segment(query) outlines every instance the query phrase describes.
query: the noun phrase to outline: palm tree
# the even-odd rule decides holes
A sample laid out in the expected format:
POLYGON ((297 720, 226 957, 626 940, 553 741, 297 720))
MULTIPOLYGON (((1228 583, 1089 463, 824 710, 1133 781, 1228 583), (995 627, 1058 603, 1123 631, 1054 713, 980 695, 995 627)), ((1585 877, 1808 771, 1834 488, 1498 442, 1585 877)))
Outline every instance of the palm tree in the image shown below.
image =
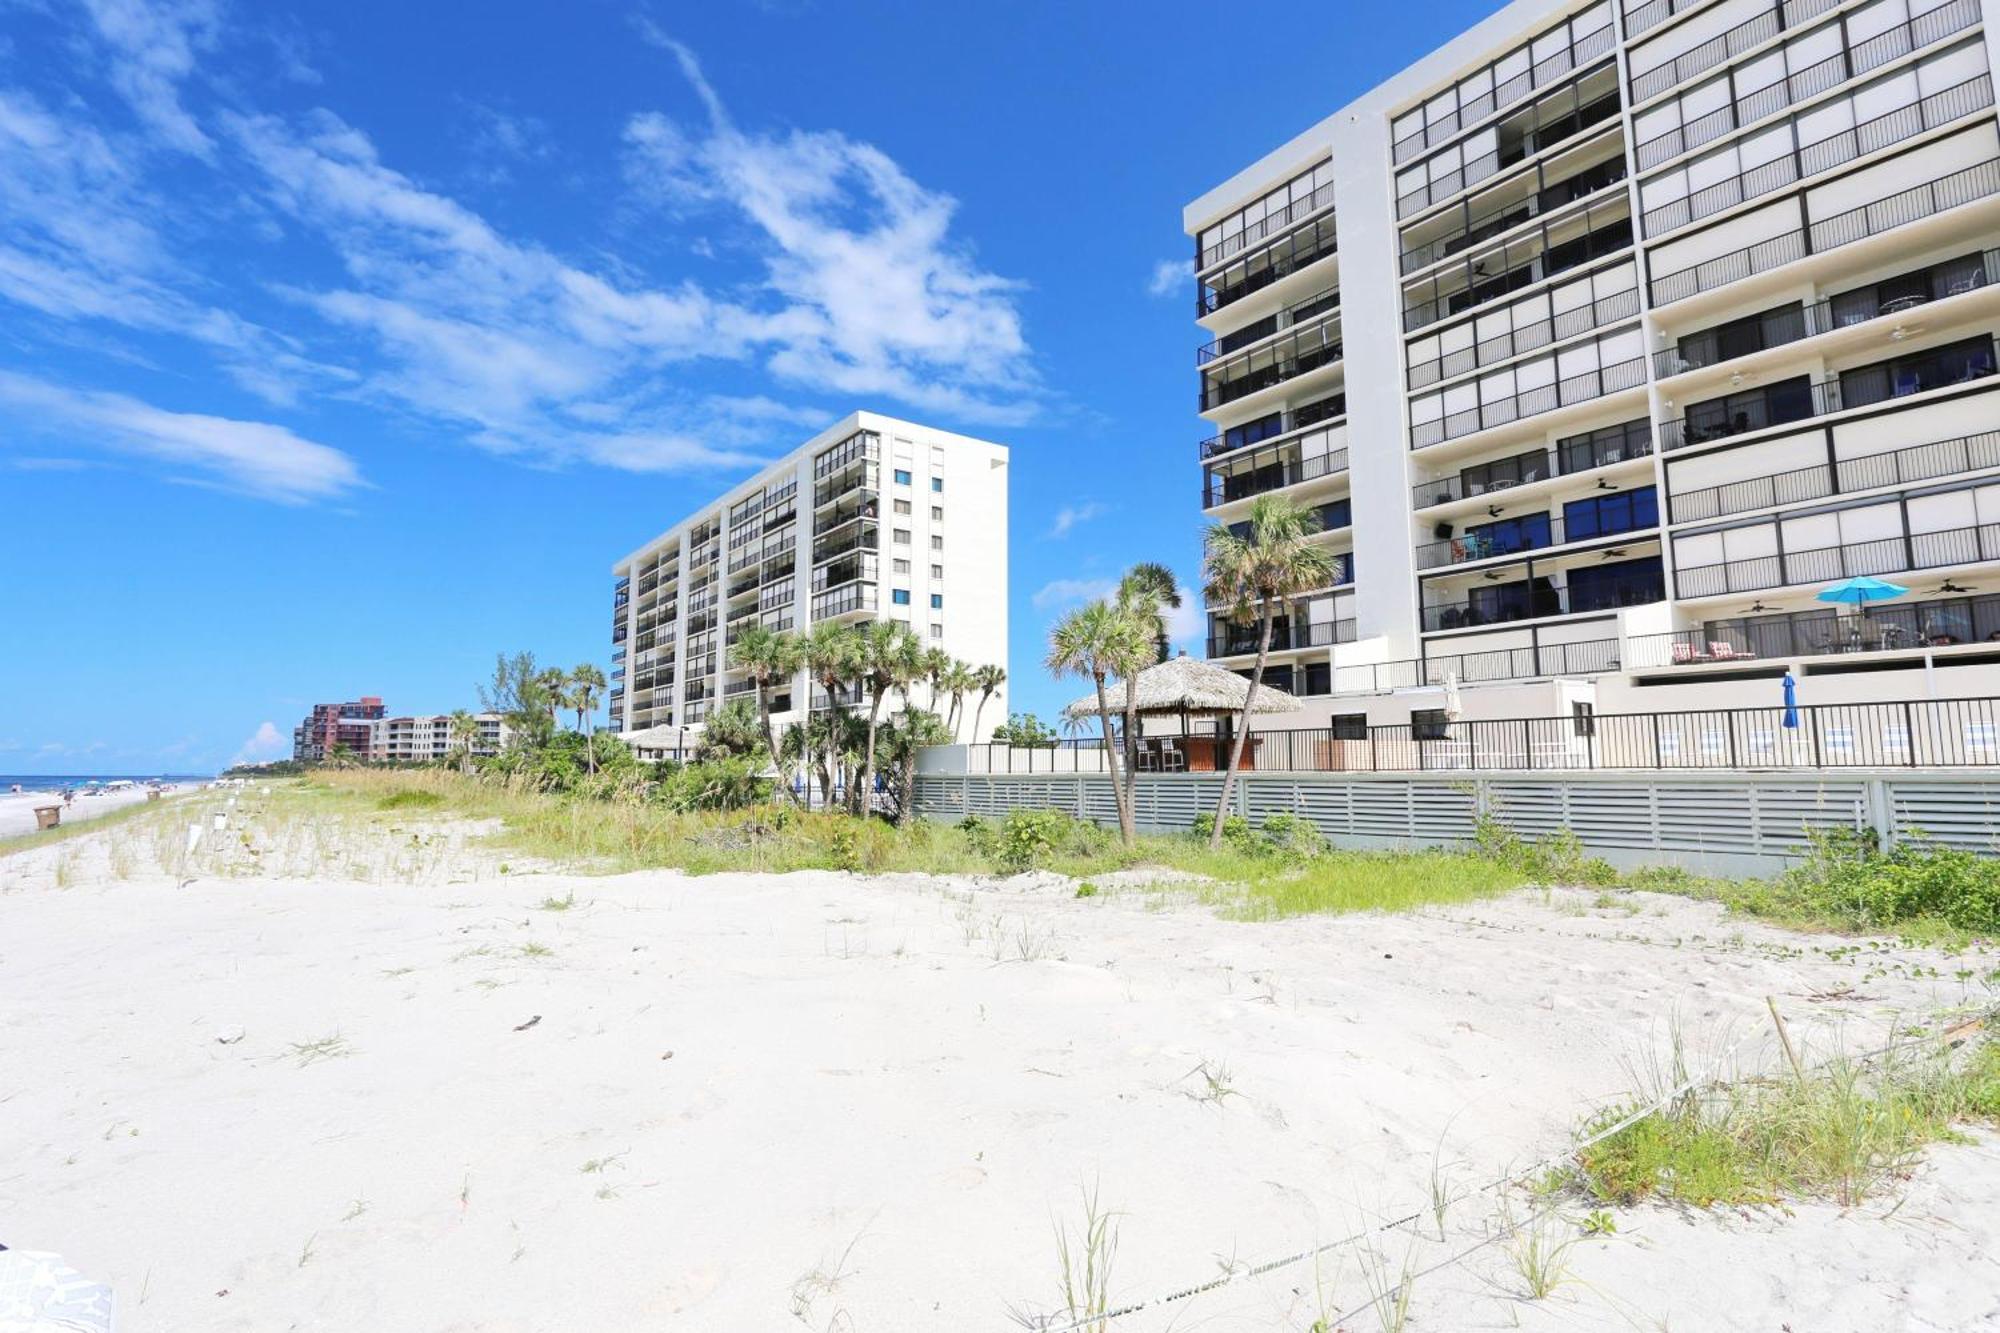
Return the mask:
POLYGON ((1051 631, 1047 669, 1058 677, 1073 676, 1091 679, 1095 687, 1102 748, 1113 788, 1122 839, 1128 848, 1135 842, 1134 816, 1119 779, 1116 751, 1113 747, 1106 687, 1107 678, 1133 670, 1151 647, 1137 630, 1134 621, 1101 599, 1082 606, 1057 622, 1051 631))
MULTIPOLYGON (((802 661, 801 643, 797 636, 785 631, 775 631, 754 622, 741 630, 731 650, 735 666, 746 671, 755 686, 757 712, 769 759, 782 777, 784 770, 778 739, 771 729, 770 702, 772 686, 794 680, 802 661)), ((790 792, 789 783, 781 783, 790 792)))
POLYGON ((545 707, 553 730, 558 720, 560 708, 565 704, 569 678, 561 668, 548 668, 538 673, 534 681, 540 704, 545 707))
POLYGON ((452 745, 460 751, 461 761, 461 773, 470 773, 474 750, 482 738, 482 730, 479 720, 469 711, 461 709, 450 714, 450 734, 452 745))
MULTIPOLYGON (((858 674, 860 662, 860 640, 855 628, 833 621, 824 621, 813 624, 802 643, 801 652, 804 666, 813 679, 827 692, 832 716, 845 719, 847 707, 843 694, 844 687, 858 674)), ((820 733, 820 738, 830 744, 838 737, 838 728, 832 728, 820 733)))
POLYGON ((864 626, 860 634, 860 681, 869 694, 866 749, 858 790, 854 797, 857 813, 866 816, 871 805, 875 771, 878 725, 882 703, 891 689, 905 688, 924 673, 925 653, 921 643, 907 626, 893 621, 880 621, 864 626))
MULTIPOLYGON (((1153 562, 1142 562, 1132 567, 1122 578, 1113 597, 1115 607, 1151 645, 1147 666, 1164 660, 1168 641, 1165 610, 1181 606, 1181 597, 1175 576, 1166 566, 1153 562)), ((1140 738, 1137 712, 1139 669, 1125 673, 1125 695, 1123 713, 1123 741, 1126 770, 1127 802, 1136 812, 1137 755, 1140 738)))
POLYGON ((934 647, 927 650, 924 656, 924 677, 930 686, 930 703, 932 711, 938 711, 943 694, 943 682, 950 669, 953 659, 943 648, 934 647))
POLYGON ((959 734, 959 718, 964 699, 975 687, 974 669, 965 662, 953 659, 943 677, 942 682, 945 693, 950 697, 950 709, 946 720, 955 740, 959 734))
POLYGON ((1258 627, 1257 654, 1237 724, 1211 832, 1210 850, 1220 847, 1224 820, 1249 729, 1253 706, 1269 657, 1272 621, 1279 606, 1300 594, 1332 584, 1335 562, 1324 548, 1309 539, 1321 528, 1318 513, 1282 495, 1264 494, 1254 501, 1241 535, 1222 523, 1209 527, 1204 538, 1204 579, 1208 604, 1227 608, 1230 618, 1239 622, 1255 619, 1258 627))
POLYGON ((980 691, 978 703, 975 709, 974 725, 968 739, 976 744, 979 724, 985 703, 1006 682, 1007 674, 1004 668, 994 664, 978 667, 973 673, 973 682, 980 691))
POLYGON ((883 729, 882 743, 887 761, 897 766, 898 823, 906 824, 914 813, 914 790, 918 755, 923 748, 951 743, 951 734, 937 714, 929 711, 907 709, 883 729))
POLYGON ((583 663, 568 673, 567 680, 570 687, 569 700, 577 715, 578 729, 586 735, 587 766, 589 772, 595 773, 593 714, 600 694, 606 686, 606 678, 600 669, 591 663, 583 663))

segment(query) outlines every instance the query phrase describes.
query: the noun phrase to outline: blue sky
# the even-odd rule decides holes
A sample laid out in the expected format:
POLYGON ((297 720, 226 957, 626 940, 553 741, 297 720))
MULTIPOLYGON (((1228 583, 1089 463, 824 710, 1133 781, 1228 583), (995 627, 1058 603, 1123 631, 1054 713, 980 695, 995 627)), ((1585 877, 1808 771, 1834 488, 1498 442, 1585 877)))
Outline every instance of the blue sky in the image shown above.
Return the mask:
POLYGON ((1012 444, 1012 675, 1017 706, 1048 712, 1075 692, 1039 669, 1048 621, 1136 559, 1163 559, 1194 582, 1199 530, 1192 304, 1182 203, 1474 21, 1493 5, 1346 3, 1286 17, 1281 46, 1221 38, 1214 4, 568 3, 289 4, 268 0, 0 0, 0 619, 0 772, 197 771, 289 751, 289 729, 312 701, 380 693, 399 712, 470 705, 496 651, 526 648, 561 664, 607 659, 611 560, 850 409, 872 407, 1012 444))

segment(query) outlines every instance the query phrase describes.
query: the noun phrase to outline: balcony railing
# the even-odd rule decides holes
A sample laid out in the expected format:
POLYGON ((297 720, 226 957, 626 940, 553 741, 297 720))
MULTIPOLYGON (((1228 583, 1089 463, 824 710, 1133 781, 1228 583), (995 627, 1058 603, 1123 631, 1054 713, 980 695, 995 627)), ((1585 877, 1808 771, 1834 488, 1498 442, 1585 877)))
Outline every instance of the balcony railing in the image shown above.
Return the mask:
POLYGON ((1343 447, 1305 456, 1301 445, 1312 440, 1311 435, 1230 459, 1228 473, 1207 469, 1202 494, 1202 508, 1207 509, 1268 492, 1338 474, 1349 470, 1349 451, 1343 447))
POLYGON ((1455 264, 1403 288, 1405 333, 1411 333, 1442 320, 1504 298, 1521 289, 1629 248, 1632 242, 1629 201, 1621 189, 1610 198, 1600 198, 1585 207, 1549 217, 1523 233, 1476 253, 1469 253, 1462 264, 1455 264))
POLYGON ((1869 608, 1866 615, 1834 608, 1707 621, 1701 629, 1630 638, 1628 649, 1632 668, 1697 666, 1754 661, 1782 661, 1793 658, 1944 647, 1993 641, 2000 632, 2000 594, 1885 604, 1869 608))
POLYGON ((1269 237, 1274 236, 1326 209, 1334 203, 1333 183, 1329 181, 1302 199, 1294 200, 1256 220, 1246 222, 1242 231, 1222 238, 1201 252, 1198 257, 1200 270, 1205 271, 1269 237))
POLYGON ((1466 685, 1548 677, 1596 675, 1621 669, 1621 640, 1614 638, 1426 657, 1352 666, 1336 665, 1333 672, 1333 694, 1380 693, 1398 689, 1442 686, 1449 675, 1466 685))
POLYGON ((1529 417, 1641 386, 1646 378, 1645 358, 1637 358, 1526 390, 1506 398, 1448 414, 1438 420, 1413 424, 1411 428, 1411 448, 1419 449, 1507 424, 1529 417))
POLYGON ((1423 607, 1423 626, 1426 631, 1466 628, 1653 604, 1665 600, 1664 581, 1658 577, 1591 585, 1586 594, 1573 598, 1571 588, 1548 585, 1522 590, 1523 595, 1429 603, 1423 607))
POLYGON ((1841 460, 1833 465, 1814 465, 1673 495, 1669 504, 1675 523, 1699 521, 1846 493, 1917 482, 1943 476, 2000 467, 2000 432, 1990 432, 1841 460))
POLYGON ((1409 365, 1409 387, 1414 390, 1522 355, 1638 315, 1638 291, 1634 288, 1523 326, 1516 327, 1466 347, 1409 365))
POLYGON ((1453 169, 1427 177, 1425 183, 1397 196, 1396 215, 1398 222, 1483 183, 1530 157, 1550 153, 1619 114, 1615 65, 1608 61, 1592 74, 1571 83, 1566 90, 1574 110, 1567 116, 1542 117, 1539 113, 1561 104, 1561 93, 1522 110, 1522 117, 1536 117, 1536 128, 1514 137, 1505 121, 1496 127, 1495 147, 1453 169), (1608 91, 1584 101, 1585 91, 1599 73, 1608 76, 1608 91))
MULTIPOLYGON (((1284 651, 1328 647, 1337 643, 1354 642, 1356 635, 1356 622, 1352 619, 1304 624, 1274 625, 1271 632, 1271 651, 1284 651)), ((1212 630, 1208 642, 1207 657, 1212 658, 1254 656, 1258 651, 1256 626, 1238 627, 1230 626, 1220 632, 1212 630)))
POLYGON ((1993 104, 1991 76, 1983 74, 1854 126, 1799 147, 1795 153, 1772 160, 1646 211, 1642 217, 1643 232, 1649 239, 1808 178, 1830 171, 1852 160, 1970 115, 1993 104))
POLYGON ((1632 76, 1631 91, 1633 103, 1644 102, 1699 75, 1770 39, 1781 31, 1797 26, 1840 4, 1842 0, 1782 0, 1767 11, 1753 17, 1673 58, 1669 62, 1632 76))
POLYGON ((857 611, 873 611, 876 607, 877 595, 875 583, 858 583, 817 595, 813 598, 811 614, 814 620, 822 620, 857 611))
POLYGON ((1203 372, 1203 384, 1199 398, 1199 410, 1207 411, 1340 361, 1343 354, 1340 323, 1337 311, 1313 326, 1290 334, 1273 343, 1213 364, 1203 372))
MULTIPOLYGON (((1533 185, 1527 194, 1484 203, 1472 198, 1415 226, 1411 230, 1431 230, 1440 222, 1457 217, 1460 225, 1454 232, 1405 248, 1400 255, 1400 271, 1408 275, 1511 229, 1534 217, 1558 210, 1625 179, 1628 171, 1617 132, 1607 134, 1604 141, 1614 149, 1614 155, 1549 179, 1550 163, 1540 162, 1528 171, 1486 192, 1511 194, 1523 184, 1533 185)), ((1618 108, 1615 94, 1609 98, 1603 118, 1616 117, 1618 108)), ((1581 145, 1572 152, 1582 152, 1589 145, 1581 145)))
POLYGON ((1850 369, 1821 380, 1808 382, 1805 377, 1717 398, 1694 406, 1686 416, 1662 422, 1659 429, 1660 449, 1671 451, 1784 425, 1795 424, 1842 411, 1866 407, 1931 390, 1992 378, 2000 367, 2000 353, 1991 340, 1984 340, 1985 359, 1943 360, 1929 366, 1884 362, 1850 369))
POLYGON ((1329 287, 1280 310, 1251 326, 1219 337, 1197 348, 1196 359, 1198 367, 1258 342, 1280 331, 1338 308, 1339 287, 1329 287), (1255 336, 1246 336, 1253 331, 1255 336))
POLYGON ((1504 528, 1499 532, 1468 532, 1458 537, 1421 544, 1415 548, 1415 566, 1421 571, 1557 548, 1577 542, 1656 533, 1658 522, 1632 523, 1625 527, 1594 526, 1584 534, 1569 534, 1562 515, 1542 514, 1525 517, 1545 519, 1542 523, 1504 528))
POLYGON ((1414 507, 1419 509, 1506 490, 1561 475, 1574 475, 1653 454, 1653 437, 1650 424, 1643 419, 1559 442, 1556 451, 1533 450, 1504 459, 1461 469, 1457 476, 1419 483, 1412 490, 1414 507))
POLYGON ((1915 187, 1886 195, 1872 202, 1811 224, 1809 228, 1785 232, 1729 253, 1655 277, 1650 284, 1653 307, 1660 307, 1776 268, 1806 256, 1857 242, 1906 224, 2000 192, 2000 158, 1989 159, 1915 187))
POLYGON ((1989 523, 1739 559, 1676 569, 1677 596, 1686 599, 1834 582, 1849 577, 1869 576, 2000 560, 2000 523, 1989 523))
POLYGON ((1286 436, 1322 423, 1339 424, 1346 414, 1346 398, 1343 392, 1301 405, 1295 409, 1274 414, 1280 418, 1278 428, 1256 438, 1239 443, 1232 443, 1228 432, 1201 441, 1198 447, 1199 456, 1204 461, 1247 448, 1273 443, 1283 443, 1286 436))
POLYGON ((1454 110, 1395 141, 1392 152, 1395 165, 1401 167, 1419 154, 1450 140, 1466 128, 1476 124, 1610 52, 1616 44, 1615 29, 1610 24, 1570 41, 1567 47, 1550 53, 1517 74, 1497 83, 1492 90, 1461 101, 1454 110))
POLYGON ((1212 314, 1301 269, 1337 252, 1337 231, 1332 214, 1322 217, 1245 256, 1197 284, 1197 317, 1212 314))

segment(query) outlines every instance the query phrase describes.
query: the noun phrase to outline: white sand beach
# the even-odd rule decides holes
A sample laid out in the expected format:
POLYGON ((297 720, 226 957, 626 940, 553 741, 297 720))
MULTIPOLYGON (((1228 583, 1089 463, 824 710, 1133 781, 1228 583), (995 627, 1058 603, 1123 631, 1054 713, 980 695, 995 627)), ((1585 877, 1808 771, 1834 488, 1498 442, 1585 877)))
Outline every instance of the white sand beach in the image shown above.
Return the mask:
MULTIPOLYGON (((146 800, 148 796, 146 787, 136 786, 107 791, 99 790, 80 795, 62 810, 61 821, 64 826, 81 823, 146 800)), ((0 793, 0 839, 35 831, 37 825, 35 811, 38 806, 63 805, 59 794, 46 791, 18 794, 0 793)), ((187 790, 189 783, 170 786, 170 793, 187 790)))
MULTIPOLYGON (((1992 961, 1810 937, 1724 920, 1714 906, 1654 895, 1531 894, 1420 915, 1239 923, 1129 890, 1080 900, 1056 877, 1003 882, 835 874, 587 877, 509 873, 457 843, 401 879, 115 875, 111 828, 0 861, 0 1217, 6 1245, 54 1251, 118 1289, 123 1330, 1008 1330, 1056 1303, 1056 1223, 1079 1224, 1082 1188, 1118 1214, 1113 1299, 1152 1298, 1427 1207, 1434 1176, 1467 1190, 1563 1150, 1581 1116, 1630 1087, 1624 1063, 1659 1051, 1674 1020, 1700 1050, 1740 1040, 1744 1067, 1776 1067, 1765 996, 1775 996, 1809 1051, 1868 1046, 1912 1015, 1980 999, 1992 961)), ((1985 1134, 1935 1149, 1897 1196, 1851 1210, 1616 1210, 1616 1234, 1577 1243, 1558 1291, 1530 1301, 1494 1230, 1525 1196, 1478 1192, 1414 1227, 1375 1236, 1376 1266, 1420 1268, 1410 1326, 1420 1329, 1959 1330, 2000 1327, 2000 1143, 1985 1134)), ((1110 1331, 1301 1329, 1369 1298, 1364 1245, 1110 1322, 1110 1331)), ((1321 1328, 1377 1329, 1368 1309, 1321 1328)))

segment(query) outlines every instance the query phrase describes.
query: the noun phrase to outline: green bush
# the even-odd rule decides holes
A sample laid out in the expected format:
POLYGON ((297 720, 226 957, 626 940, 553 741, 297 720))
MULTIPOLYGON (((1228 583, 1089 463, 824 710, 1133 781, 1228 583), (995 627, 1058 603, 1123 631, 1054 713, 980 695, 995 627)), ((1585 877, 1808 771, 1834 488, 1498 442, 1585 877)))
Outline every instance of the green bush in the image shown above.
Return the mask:
POLYGON ((426 809, 441 806, 444 798, 436 792, 414 789, 396 792, 378 799, 376 803, 377 809, 385 811, 416 808, 426 809))
POLYGON ((1018 872, 1048 864, 1073 831, 1068 827, 1076 821, 1056 810, 1016 809, 1007 814, 989 844, 989 855, 1005 869, 1018 872))
POLYGON ((1617 870, 1601 858, 1590 856, 1574 830, 1563 828, 1536 842, 1526 841, 1495 816, 1483 813, 1475 821, 1474 852, 1544 885, 1583 886, 1604 886, 1621 882, 1617 870))
POLYGON ((2000 933, 2000 861, 1936 844, 1920 837, 1908 839, 1884 854, 1870 831, 1839 829, 1812 831, 1807 857, 1774 880, 1743 887, 1735 904, 1757 915, 1825 920, 1854 930, 1880 930, 1922 920, 1937 921, 1974 934, 2000 933))
MULTIPOLYGON (((1262 828, 1264 843, 1271 852, 1288 859, 1306 861, 1325 855, 1330 849, 1327 839, 1311 821, 1302 816, 1282 812, 1267 817, 1262 828)), ((1229 830, 1225 824, 1225 838, 1229 830)))
POLYGON ((769 780, 759 774, 760 761, 747 755, 702 761, 677 767, 657 779, 651 790, 651 799, 666 808, 678 812, 743 809, 769 799, 771 787, 769 780))
MULTIPOLYGON (((1224 819, 1222 827, 1222 844, 1238 851, 1255 853, 1263 849, 1264 845, 1250 825, 1247 819, 1241 816, 1231 815, 1224 819)), ((1195 817, 1191 827, 1193 835, 1198 839, 1206 841, 1212 835, 1214 828, 1214 815, 1204 812, 1195 817)))

